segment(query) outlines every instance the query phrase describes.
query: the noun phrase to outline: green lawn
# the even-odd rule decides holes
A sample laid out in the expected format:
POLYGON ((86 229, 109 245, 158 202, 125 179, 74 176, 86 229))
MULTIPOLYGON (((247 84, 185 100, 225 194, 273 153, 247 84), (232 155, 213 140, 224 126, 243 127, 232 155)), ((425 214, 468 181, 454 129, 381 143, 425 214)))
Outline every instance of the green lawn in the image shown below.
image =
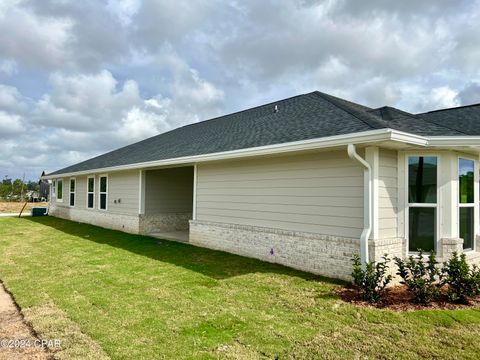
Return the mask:
POLYGON ((336 285, 333 281, 283 267, 221 252, 113 231, 50 217, 40 218, 0 218, 0 278, 14 295, 27 318, 42 337, 62 339, 62 350, 55 354, 61 358, 112 358, 116 359, 189 358, 246 358, 386 358, 390 359, 435 358, 477 358, 480 351, 480 313, 478 309, 448 311, 425 311, 398 313, 392 311, 360 308, 344 303, 331 293, 336 285))

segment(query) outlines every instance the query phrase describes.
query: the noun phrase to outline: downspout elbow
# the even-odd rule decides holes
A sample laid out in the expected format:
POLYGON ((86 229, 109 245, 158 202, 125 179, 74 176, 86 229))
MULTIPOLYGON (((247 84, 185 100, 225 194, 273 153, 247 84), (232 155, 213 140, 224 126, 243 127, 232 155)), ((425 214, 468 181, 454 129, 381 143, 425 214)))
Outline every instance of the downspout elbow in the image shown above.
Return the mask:
POLYGON ((350 158, 360 163, 364 169, 364 227, 360 237, 360 255, 362 266, 364 269, 369 259, 368 246, 368 241, 371 233, 372 225, 372 220, 371 216, 372 212, 372 173, 370 164, 364 159, 356 152, 356 148, 354 144, 348 144, 347 151, 350 158))

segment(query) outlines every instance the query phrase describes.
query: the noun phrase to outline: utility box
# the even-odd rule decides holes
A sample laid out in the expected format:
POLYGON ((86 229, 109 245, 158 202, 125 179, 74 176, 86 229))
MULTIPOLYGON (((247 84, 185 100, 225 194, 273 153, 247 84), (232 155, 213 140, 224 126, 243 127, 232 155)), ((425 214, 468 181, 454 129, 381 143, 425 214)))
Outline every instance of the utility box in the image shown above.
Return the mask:
POLYGON ((45 207, 35 207, 31 209, 31 215, 32 217, 37 216, 43 216, 47 215, 47 208, 45 207))

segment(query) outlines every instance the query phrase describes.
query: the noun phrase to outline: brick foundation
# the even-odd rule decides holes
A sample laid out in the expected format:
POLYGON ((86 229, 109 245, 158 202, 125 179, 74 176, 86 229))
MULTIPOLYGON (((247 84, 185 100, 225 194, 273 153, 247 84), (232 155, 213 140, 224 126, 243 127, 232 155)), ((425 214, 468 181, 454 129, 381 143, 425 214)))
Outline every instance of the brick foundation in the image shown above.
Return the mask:
POLYGON ((139 219, 138 215, 129 215, 117 214, 105 211, 78 209, 68 207, 56 206, 51 205, 49 209, 49 214, 53 216, 78 222, 90 224, 106 228, 128 232, 137 234, 139 231, 139 219))
POLYGON ((192 213, 190 212, 188 213, 168 213, 148 214, 144 214, 140 215, 139 224, 139 230, 141 234, 146 234, 154 232, 166 232, 175 231, 188 230, 189 226, 189 221, 192 217, 192 213))
MULTIPOLYGON (((229 252, 262 260, 281 264, 301 270, 329 277, 350 280, 352 269, 352 254, 360 252, 359 239, 356 239, 302 232, 291 231, 251 226, 208 222, 198 221, 190 221, 190 243, 195 245, 229 252)), ((401 255, 403 243, 401 239, 389 239, 370 242, 371 259, 379 259, 385 252, 401 255)))

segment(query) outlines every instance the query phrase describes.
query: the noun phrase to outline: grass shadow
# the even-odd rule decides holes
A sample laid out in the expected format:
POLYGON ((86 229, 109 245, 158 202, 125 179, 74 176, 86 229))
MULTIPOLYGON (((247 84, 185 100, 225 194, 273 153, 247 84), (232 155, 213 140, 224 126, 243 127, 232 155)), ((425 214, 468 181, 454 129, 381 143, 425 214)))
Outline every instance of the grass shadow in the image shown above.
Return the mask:
POLYGON ((54 228, 58 231, 90 241, 118 248, 159 261, 168 263, 199 273, 217 280, 253 273, 273 273, 298 277, 310 281, 321 281, 333 284, 345 284, 344 281, 327 278, 294 269, 278 264, 262 261, 255 259, 232 254, 226 252, 198 247, 188 244, 158 239, 147 236, 131 234, 96 226, 48 216, 49 217, 38 217, 22 218, 21 220, 35 223, 54 228))

